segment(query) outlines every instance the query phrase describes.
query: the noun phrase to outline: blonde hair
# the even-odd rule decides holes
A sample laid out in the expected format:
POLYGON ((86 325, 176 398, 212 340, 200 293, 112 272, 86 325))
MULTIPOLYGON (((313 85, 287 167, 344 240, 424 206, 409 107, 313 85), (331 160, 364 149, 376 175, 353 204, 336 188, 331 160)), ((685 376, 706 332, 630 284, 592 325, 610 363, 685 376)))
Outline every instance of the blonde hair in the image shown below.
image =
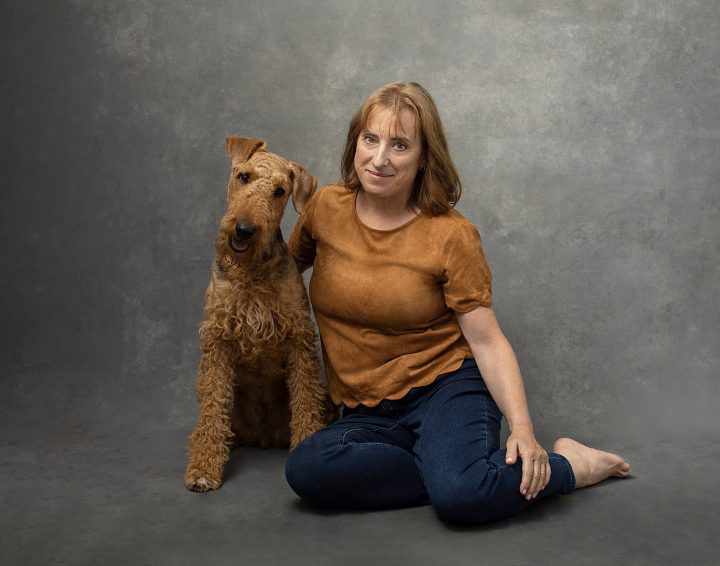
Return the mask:
POLYGON ((446 139, 437 108, 431 96, 420 84, 414 83, 391 83, 380 88, 371 94, 361 106, 350 122, 345 149, 343 153, 341 167, 342 181, 349 190, 357 191, 362 187, 354 168, 354 160, 358 139, 366 127, 371 114, 377 107, 390 110, 398 122, 401 110, 410 110, 416 116, 416 126, 423 143, 423 155, 421 163, 409 201, 410 205, 418 208, 428 215, 435 216, 445 213, 457 203, 462 193, 462 185, 448 148, 446 139))

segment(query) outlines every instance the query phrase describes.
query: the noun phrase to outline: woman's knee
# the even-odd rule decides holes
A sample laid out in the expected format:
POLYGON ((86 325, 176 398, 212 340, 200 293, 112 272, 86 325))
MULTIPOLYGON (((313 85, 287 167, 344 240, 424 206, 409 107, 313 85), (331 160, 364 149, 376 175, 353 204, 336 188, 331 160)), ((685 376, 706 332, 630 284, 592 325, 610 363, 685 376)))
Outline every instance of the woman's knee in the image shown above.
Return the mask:
POLYGON ((497 520, 508 515, 508 509, 504 506, 498 493, 497 486, 492 477, 479 478, 468 474, 464 474, 453 477, 447 477, 437 486, 429 490, 432 504, 439 517, 447 522, 468 523, 479 523, 497 520))
POLYGON ((298 445, 295 449, 291 451, 286 462, 285 471, 286 480, 295 493, 303 499, 315 499, 321 492, 321 485, 322 465, 320 455, 306 442, 298 445))
POLYGON ((286 462, 285 472, 286 480, 294 492, 310 505, 317 507, 338 507, 340 499, 337 495, 346 492, 349 470, 354 470, 353 462, 349 460, 348 447, 338 443, 336 436, 326 429, 310 437, 300 444, 290 453, 286 462))

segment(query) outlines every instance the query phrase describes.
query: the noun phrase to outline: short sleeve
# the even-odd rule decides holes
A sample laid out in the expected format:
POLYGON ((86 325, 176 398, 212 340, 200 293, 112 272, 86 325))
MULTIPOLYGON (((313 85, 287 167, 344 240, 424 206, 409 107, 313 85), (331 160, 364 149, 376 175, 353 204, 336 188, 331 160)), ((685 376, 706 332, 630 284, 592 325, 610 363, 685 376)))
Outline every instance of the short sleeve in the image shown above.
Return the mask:
POLYGON ((481 240, 478 230, 468 221, 463 219, 448 235, 442 248, 441 267, 441 276, 440 280, 447 306, 455 311, 462 313, 469 312, 480 306, 488 307, 492 306, 492 275, 482 248, 481 240))
POLYGON ((317 201, 317 191, 308 202, 303 212, 298 218, 295 226, 288 242, 288 249, 298 265, 308 266, 312 266, 315 260, 316 252, 316 243, 313 237, 313 222, 317 201))

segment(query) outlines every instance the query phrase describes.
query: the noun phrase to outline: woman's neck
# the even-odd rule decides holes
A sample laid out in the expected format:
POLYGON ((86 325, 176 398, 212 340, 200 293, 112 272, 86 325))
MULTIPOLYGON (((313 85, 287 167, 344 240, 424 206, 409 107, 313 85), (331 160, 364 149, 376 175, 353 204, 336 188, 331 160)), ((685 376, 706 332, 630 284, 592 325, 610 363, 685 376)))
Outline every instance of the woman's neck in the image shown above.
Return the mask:
POLYGON ((379 230, 391 230, 399 227, 410 221, 421 212, 411 205, 406 198, 383 198, 372 195, 359 188, 356 198, 356 212, 362 223, 371 228, 379 230))

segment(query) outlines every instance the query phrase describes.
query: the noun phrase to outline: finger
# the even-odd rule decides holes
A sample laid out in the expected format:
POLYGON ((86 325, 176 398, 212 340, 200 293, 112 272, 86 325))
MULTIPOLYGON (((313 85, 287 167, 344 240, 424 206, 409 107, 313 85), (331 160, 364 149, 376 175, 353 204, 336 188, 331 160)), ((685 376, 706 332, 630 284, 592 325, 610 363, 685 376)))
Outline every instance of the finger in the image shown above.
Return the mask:
POLYGON ((533 475, 530 487, 529 486, 527 498, 530 499, 534 498, 537 490, 537 486, 540 479, 540 469, 537 461, 535 459, 533 462, 533 475))
POLYGON ((520 487, 520 491, 522 495, 527 496, 530 494, 529 488, 530 488, 533 476, 533 464, 532 460, 526 459, 522 459, 522 479, 520 487))
POLYGON ((552 471, 550 464, 547 462, 544 467, 545 467, 545 478, 541 490, 545 489, 549 483, 551 477, 552 471))
POLYGON ((527 499, 534 499, 537 494, 538 490, 538 486, 541 478, 540 473, 540 464, 537 460, 533 460, 532 465, 533 475, 528 490, 527 499))
POLYGON ((542 461, 541 460, 539 474, 539 479, 536 493, 535 496, 536 498, 540 493, 547 485, 547 481, 548 467, 546 462, 542 461))
POLYGON ((506 462, 508 465, 512 465, 516 463, 517 457, 517 443, 511 440, 507 443, 506 462))
POLYGON ((544 458, 540 458, 538 461, 539 466, 538 469, 538 481, 536 486, 536 490, 533 497, 537 497, 542 490, 546 487, 549 480, 550 469, 549 462, 544 458))

